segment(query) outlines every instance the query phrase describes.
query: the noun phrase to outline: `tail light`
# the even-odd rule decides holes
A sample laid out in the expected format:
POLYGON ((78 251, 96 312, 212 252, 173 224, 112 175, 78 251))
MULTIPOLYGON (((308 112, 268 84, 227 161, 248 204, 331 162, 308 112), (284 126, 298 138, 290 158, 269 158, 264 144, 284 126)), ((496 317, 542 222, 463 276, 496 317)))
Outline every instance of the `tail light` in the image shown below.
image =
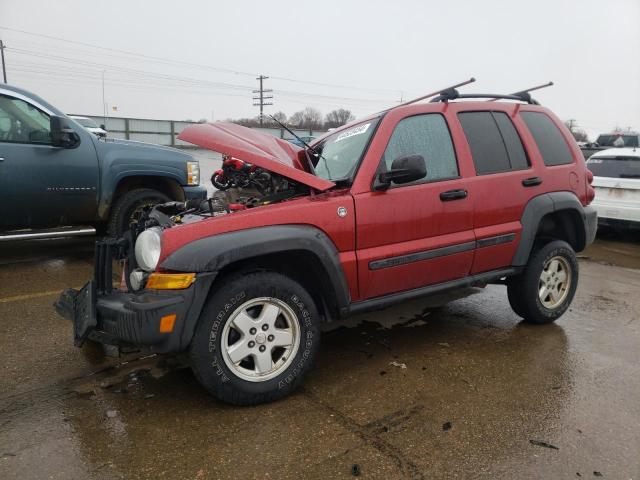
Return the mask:
POLYGON ((593 173, 589 170, 587 168, 586 173, 587 184, 586 187, 586 195, 587 205, 591 203, 594 200, 595 196, 595 190, 592 186, 593 179, 594 177, 593 173))

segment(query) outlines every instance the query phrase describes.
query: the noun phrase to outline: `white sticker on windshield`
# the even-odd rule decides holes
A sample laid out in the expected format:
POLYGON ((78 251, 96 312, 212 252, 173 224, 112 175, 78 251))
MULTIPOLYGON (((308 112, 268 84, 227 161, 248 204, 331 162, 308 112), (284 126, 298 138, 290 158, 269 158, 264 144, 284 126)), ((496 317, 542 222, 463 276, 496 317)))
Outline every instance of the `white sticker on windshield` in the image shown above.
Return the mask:
POLYGON ((353 128, 346 131, 342 133, 336 138, 335 142, 338 142, 347 138, 365 133, 368 129, 371 123, 367 123, 353 128))

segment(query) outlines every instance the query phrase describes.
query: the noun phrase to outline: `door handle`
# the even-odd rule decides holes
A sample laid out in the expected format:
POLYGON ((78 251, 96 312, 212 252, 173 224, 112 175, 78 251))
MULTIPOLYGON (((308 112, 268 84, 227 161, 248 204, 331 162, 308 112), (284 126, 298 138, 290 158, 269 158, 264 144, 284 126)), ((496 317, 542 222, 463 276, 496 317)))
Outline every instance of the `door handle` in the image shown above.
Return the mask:
POLYGON ((6 159, 4 157, 0 157, 0 162, 2 162, 6 159))
POLYGON ((450 201, 459 199, 463 199, 467 197, 468 193, 465 189, 456 189, 455 190, 451 190, 440 193, 440 197, 441 201, 450 201))
POLYGON ((539 177, 532 177, 522 180, 522 185, 526 187, 536 186, 542 184, 542 179, 539 177))

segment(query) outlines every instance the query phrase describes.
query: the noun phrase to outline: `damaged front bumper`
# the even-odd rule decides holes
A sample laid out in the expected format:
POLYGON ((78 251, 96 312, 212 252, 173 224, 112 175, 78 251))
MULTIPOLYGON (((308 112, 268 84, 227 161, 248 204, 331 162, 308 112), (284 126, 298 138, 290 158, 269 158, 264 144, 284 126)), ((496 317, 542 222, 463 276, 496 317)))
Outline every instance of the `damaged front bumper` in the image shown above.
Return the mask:
POLYGON ((161 290, 143 289, 132 293, 112 288, 111 269, 113 242, 97 242, 96 260, 94 280, 89 281, 81 290, 69 289, 63 291, 54 305, 59 314, 73 323, 75 346, 81 346, 88 338, 103 344, 120 347, 139 346, 148 347, 153 351, 161 353, 182 351, 189 345, 202 308, 215 274, 211 273, 200 273, 188 288, 177 290, 161 290))

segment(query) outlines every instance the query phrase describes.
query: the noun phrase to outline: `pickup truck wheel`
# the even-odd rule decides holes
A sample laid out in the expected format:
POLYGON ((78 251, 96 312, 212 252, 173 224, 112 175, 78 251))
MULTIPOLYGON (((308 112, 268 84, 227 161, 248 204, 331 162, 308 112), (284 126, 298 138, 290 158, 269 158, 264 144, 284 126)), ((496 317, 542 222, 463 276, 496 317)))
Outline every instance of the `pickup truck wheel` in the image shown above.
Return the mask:
POLYGON ((556 240, 548 243, 536 249, 532 254, 524 270, 520 275, 511 278, 507 284, 509 301, 514 311, 528 323, 541 324, 551 323, 561 316, 567 309, 571 303, 576 291, 578 280, 578 263, 572 247, 564 241, 556 240))
POLYGON ((170 198, 163 193, 153 189, 145 188, 140 188, 131 190, 125 193, 118 199, 111 212, 107 229, 107 234, 112 237, 119 237, 129 229, 129 225, 142 211, 144 207, 169 202, 170 198))
POLYGON ((293 391, 314 363, 320 340, 319 315, 311 297, 298 283, 281 274, 269 272, 257 272, 231 277, 225 280, 205 304, 190 347, 190 357, 193 370, 200 383, 209 391, 225 402, 237 405, 251 405, 273 401, 286 395, 293 391))

